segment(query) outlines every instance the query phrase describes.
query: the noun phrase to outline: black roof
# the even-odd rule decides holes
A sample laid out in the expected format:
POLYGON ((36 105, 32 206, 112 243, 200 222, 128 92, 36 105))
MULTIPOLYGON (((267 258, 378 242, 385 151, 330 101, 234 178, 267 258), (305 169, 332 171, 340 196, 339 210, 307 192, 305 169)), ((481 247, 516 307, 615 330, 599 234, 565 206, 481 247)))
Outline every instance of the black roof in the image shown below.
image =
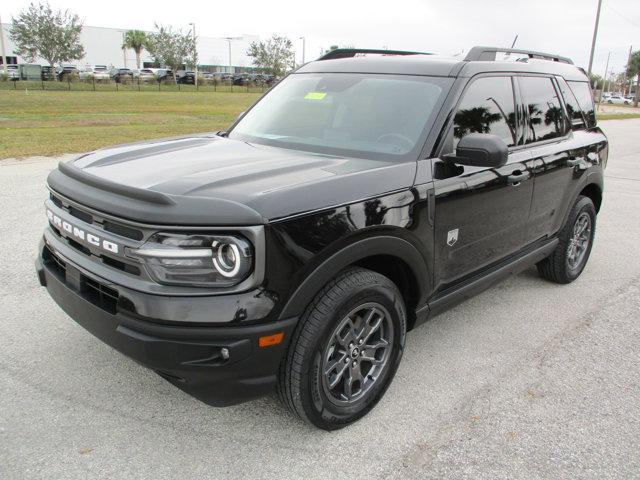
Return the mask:
POLYGON ((568 80, 587 81, 584 70, 572 64, 570 59, 556 55, 525 50, 516 50, 493 47, 474 47, 464 59, 423 53, 391 51, 346 49, 332 52, 316 61, 305 64, 296 71, 300 73, 324 72, 419 75, 449 77, 471 77, 479 73, 494 72, 511 72, 534 73, 560 75, 568 80), (497 52, 516 53, 526 56, 525 61, 507 61, 495 60, 497 52))

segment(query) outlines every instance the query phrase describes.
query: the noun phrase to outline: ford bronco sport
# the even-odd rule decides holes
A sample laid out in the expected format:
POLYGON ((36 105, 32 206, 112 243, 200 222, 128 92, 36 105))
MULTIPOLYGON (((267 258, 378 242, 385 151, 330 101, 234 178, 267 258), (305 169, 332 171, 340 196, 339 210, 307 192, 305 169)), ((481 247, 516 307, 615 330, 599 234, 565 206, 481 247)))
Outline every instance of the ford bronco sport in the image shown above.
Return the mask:
POLYGON ((47 177, 50 195, 45 204, 48 221, 37 262, 38 279, 61 308, 91 333, 205 403, 220 406, 238 403, 277 390, 283 402, 299 416, 322 429, 337 429, 362 417, 380 400, 398 368, 407 332, 434 315, 505 277, 535 264, 543 278, 562 284, 575 280, 583 271, 591 250, 603 189, 603 171, 608 155, 608 142, 596 123, 592 95, 586 73, 564 57, 529 51, 474 47, 463 60, 409 52, 338 49, 290 74, 239 118, 228 131, 106 148, 62 164, 47 177))

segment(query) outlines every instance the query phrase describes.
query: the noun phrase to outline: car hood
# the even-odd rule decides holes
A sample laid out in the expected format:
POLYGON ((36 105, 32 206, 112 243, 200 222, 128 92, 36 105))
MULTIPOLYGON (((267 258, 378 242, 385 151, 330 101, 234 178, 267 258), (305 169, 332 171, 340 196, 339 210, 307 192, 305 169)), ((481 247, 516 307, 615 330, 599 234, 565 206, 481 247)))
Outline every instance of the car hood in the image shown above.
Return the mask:
POLYGON ((231 225, 265 223, 285 217, 348 203, 408 187, 414 182, 416 162, 401 163, 324 155, 247 143, 214 135, 204 135, 118 146, 89 153, 53 172, 48 179, 50 187, 68 197, 101 210, 109 209, 133 219, 151 223, 200 224, 227 224, 231 225))

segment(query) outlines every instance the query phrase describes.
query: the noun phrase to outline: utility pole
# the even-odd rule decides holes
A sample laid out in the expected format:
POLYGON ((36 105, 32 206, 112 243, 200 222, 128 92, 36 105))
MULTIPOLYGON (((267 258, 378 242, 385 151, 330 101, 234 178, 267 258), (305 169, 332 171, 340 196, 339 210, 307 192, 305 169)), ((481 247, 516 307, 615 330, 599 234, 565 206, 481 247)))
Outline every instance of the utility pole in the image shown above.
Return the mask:
POLYGON ((305 49, 306 51, 305 44, 306 40, 304 36, 300 37, 300 38, 302 41, 302 63, 304 66, 305 62, 305 49))
POLYGON ((193 38, 194 46, 194 53, 195 75, 195 87, 197 91, 198 85, 198 74, 197 53, 197 47, 196 28, 195 23, 189 23, 192 27, 193 38))
MULTIPOLYGON (((627 75, 628 68, 631 62, 632 54, 632 46, 630 46, 627 64, 625 68, 625 78, 627 75)), ((629 94, 630 96, 632 83, 632 78, 633 77, 629 78, 628 86, 628 90, 627 94, 629 94)))
POLYGON ((609 52, 607 57, 607 61, 605 71, 605 75, 602 82, 602 89, 600 92, 599 99, 598 103, 601 103, 602 99, 603 92, 605 88, 606 80, 607 82, 608 69, 610 57, 610 52, 609 52))
POLYGON ((7 74, 7 58, 5 53, 4 32, 3 30, 1 18, 0 19, 0 47, 2 63, 3 71, 6 76, 7 74))
POLYGON ((596 17, 593 35, 588 68, 588 76, 590 77, 592 70, 593 60, 596 42, 599 23, 601 8, 602 4, 602 0, 598 0, 597 14, 596 17))

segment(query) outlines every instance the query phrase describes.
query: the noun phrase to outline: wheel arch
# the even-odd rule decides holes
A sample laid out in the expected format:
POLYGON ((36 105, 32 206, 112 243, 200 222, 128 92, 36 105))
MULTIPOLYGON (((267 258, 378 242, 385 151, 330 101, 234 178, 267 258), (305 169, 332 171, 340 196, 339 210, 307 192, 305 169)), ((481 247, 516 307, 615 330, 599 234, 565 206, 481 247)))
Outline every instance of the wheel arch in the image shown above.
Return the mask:
POLYGON ((583 187, 581 191, 579 192, 579 196, 585 196, 591 199, 593 202, 597 212, 599 213, 602 202, 602 190, 601 186, 594 182, 595 183, 590 183, 583 187))
POLYGON ((358 266, 369 269, 386 276, 396 284, 406 304, 408 317, 408 328, 412 327, 415 320, 415 310, 426 303, 426 296, 431 282, 426 260, 417 247, 405 239, 389 235, 366 238, 356 241, 341 249, 327 258, 310 273, 304 279, 287 300, 280 314, 280 318, 289 318, 293 316, 300 316, 319 291, 342 270, 351 266, 358 266))

